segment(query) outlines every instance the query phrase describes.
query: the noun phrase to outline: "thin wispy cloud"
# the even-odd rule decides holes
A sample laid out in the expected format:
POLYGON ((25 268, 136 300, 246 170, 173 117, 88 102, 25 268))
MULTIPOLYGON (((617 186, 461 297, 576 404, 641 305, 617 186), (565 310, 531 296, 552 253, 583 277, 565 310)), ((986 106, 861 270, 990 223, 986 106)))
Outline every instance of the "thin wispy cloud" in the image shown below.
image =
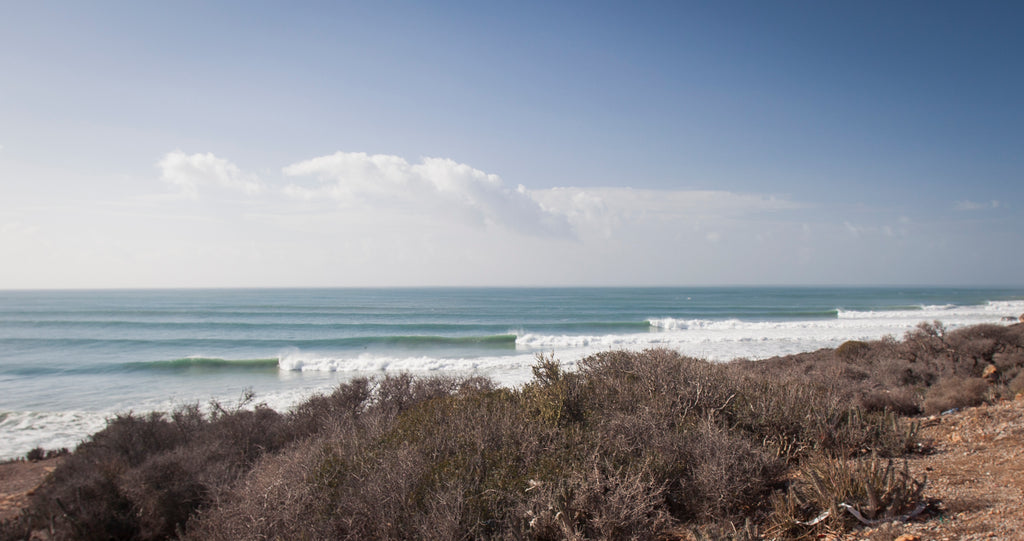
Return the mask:
MULTIPOLYGON (((589 231, 606 237, 625 224, 647 223, 653 226, 673 227, 685 223, 694 224, 725 220, 733 220, 765 213, 801 209, 804 205, 781 197, 710 190, 650 190, 621 187, 604 187, 596 188, 564 187, 531 192, 544 209, 564 215, 580 231, 589 231)), ((721 235, 715 232, 708 239, 720 240, 721 235)))
POLYGON ((954 206, 955 210, 962 211, 976 211, 1000 208, 1001 204, 999 200, 992 200, 989 202, 977 202, 969 200, 963 200, 961 201, 957 201, 954 206))

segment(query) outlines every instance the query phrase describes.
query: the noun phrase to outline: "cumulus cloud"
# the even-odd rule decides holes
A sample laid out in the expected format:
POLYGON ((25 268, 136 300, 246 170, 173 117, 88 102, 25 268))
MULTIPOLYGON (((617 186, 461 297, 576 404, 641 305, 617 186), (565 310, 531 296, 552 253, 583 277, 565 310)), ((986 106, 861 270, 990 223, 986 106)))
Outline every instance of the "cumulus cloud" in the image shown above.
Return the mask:
POLYGON ((565 217, 549 211, 532 198, 529 191, 521 185, 513 189, 505 185, 501 178, 450 159, 438 158, 424 158, 417 163, 410 163, 400 156, 346 152, 338 152, 331 155, 314 158, 284 167, 282 172, 288 177, 315 177, 319 182, 312 186, 293 183, 284 188, 284 192, 292 198, 304 200, 331 199, 343 205, 355 206, 367 204, 409 212, 454 217, 480 224, 503 227, 538 236, 567 236, 572 232, 565 217))
POLYGON ((977 202, 969 200, 956 201, 954 208, 959 211, 974 211, 999 208, 1002 204, 997 200, 993 200, 987 203, 977 202))
POLYGON ((200 153, 188 155, 181 151, 167 153, 156 165, 161 171, 161 179, 179 188, 183 194, 196 198, 202 186, 217 186, 242 192, 248 195, 254 195, 262 192, 262 186, 255 177, 244 173, 234 164, 211 153, 200 153))
MULTIPOLYGON (((213 187, 254 195, 264 193, 263 219, 290 224, 312 224, 315 216, 326 223, 358 225, 363 228, 448 228, 447 238, 460 228, 478 233, 496 228, 539 238, 589 240, 635 239, 639 236, 671 234, 674 239, 699 238, 714 245, 726 238, 741 238, 763 221, 762 214, 801 209, 806 206, 782 197, 715 190, 636 189, 624 187, 559 187, 537 190, 508 185, 499 176, 450 159, 427 157, 413 163, 399 156, 342 151, 286 165, 281 171, 285 179, 273 190, 232 163, 210 153, 189 155, 177 150, 164 156, 158 163, 163 180, 178 187, 181 193, 193 197, 213 187)), ((854 234, 859 228, 847 225, 854 234)))

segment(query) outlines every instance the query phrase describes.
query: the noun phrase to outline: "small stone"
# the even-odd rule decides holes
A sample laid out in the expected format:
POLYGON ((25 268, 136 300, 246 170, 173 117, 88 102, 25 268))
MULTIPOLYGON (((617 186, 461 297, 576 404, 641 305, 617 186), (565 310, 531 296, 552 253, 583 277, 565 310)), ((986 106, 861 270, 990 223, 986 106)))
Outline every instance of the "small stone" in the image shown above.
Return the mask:
POLYGON ((986 379, 992 379, 998 376, 999 372, 998 368, 993 364, 988 364, 984 369, 982 373, 982 377, 986 379))
POLYGON ((913 534, 902 534, 893 541, 920 541, 920 536, 913 534))

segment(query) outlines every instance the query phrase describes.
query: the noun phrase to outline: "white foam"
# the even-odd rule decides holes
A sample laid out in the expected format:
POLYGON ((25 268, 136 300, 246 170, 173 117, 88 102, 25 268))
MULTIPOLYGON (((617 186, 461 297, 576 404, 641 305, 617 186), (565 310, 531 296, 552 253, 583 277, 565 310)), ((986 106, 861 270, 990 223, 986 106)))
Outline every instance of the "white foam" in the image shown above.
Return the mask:
MULTIPOLYGON (((286 410, 316 392, 328 392, 340 381, 356 376, 406 372, 421 374, 484 375, 501 385, 514 386, 529 381, 537 353, 553 353, 562 364, 571 369, 577 361, 591 354, 612 349, 640 350, 655 347, 669 348, 687 355, 718 361, 740 358, 759 359, 837 346, 848 339, 870 340, 889 335, 899 338, 922 322, 940 321, 950 329, 982 323, 1008 323, 1002 319, 1024 313, 1023 300, 990 302, 979 306, 922 306, 917 309, 878 311, 837 310, 837 317, 828 319, 781 321, 762 321, 650 318, 651 331, 622 334, 568 335, 547 335, 517 332, 516 353, 509 355, 457 358, 418 355, 402 357, 366 353, 348 356, 290 350, 280 353, 278 363, 282 378, 294 377, 299 385, 257 394, 257 401, 280 411, 286 410)), ((106 420, 117 412, 64 411, 60 412, 0 412, 0 459, 23 456, 27 450, 37 447, 46 449, 73 448, 85 437, 103 428, 106 420)), ((169 411, 191 396, 183 396, 176 400, 133 405, 135 411, 169 411)), ((232 400, 222 400, 227 407, 232 400)))
POLYGON ((871 340, 890 335, 898 338, 921 323, 939 320, 950 329, 982 323, 1005 323, 1001 318, 1024 312, 1024 301, 999 301, 976 306, 924 306, 916 310, 866 311, 838 310, 837 318, 808 320, 761 321, 649 318, 652 331, 625 334, 581 335, 550 335, 519 333, 516 340, 518 354, 509 356, 479 357, 470 359, 421 356, 399 357, 367 354, 345 357, 335 357, 292 351, 281 355, 279 363, 280 370, 369 373, 392 372, 432 373, 436 372, 479 373, 494 377, 500 383, 527 381, 537 352, 552 352, 564 363, 571 363, 596 352, 614 349, 638 350, 661 347, 677 350, 684 354, 719 361, 737 358, 758 359, 837 346, 846 340, 871 340))
POLYGON ((0 413, 0 433, 5 434, 0 440, 0 459, 23 457, 27 451, 38 447, 48 450, 64 448, 73 449, 88 435, 101 430, 105 425, 106 414, 97 412, 75 411, 45 412, 23 412, 13 411, 0 413))

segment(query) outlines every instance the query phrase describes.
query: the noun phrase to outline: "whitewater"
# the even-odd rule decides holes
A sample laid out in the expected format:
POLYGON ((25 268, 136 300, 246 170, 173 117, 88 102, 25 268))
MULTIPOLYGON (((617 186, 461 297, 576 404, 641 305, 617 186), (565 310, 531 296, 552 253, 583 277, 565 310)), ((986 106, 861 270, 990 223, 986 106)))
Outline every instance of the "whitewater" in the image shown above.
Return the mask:
POLYGON ((837 346, 847 340, 870 340, 889 335, 899 338, 922 322, 940 321, 949 329, 983 323, 1012 324, 1024 311, 1024 289, 923 288, 746 288, 495 288, 82 291, 0 291, 0 459, 21 456, 30 448, 71 448, 117 413, 171 410, 180 405, 214 400, 230 406, 250 389, 258 401, 283 411, 314 393, 324 392, 353 377, 403 373, 488 376, 501 385, 516 386, 529 380, 537 354, 552 354, 571 370, 586 355, 612 349, 668 348, 708 360, 758 359, 837 346))

